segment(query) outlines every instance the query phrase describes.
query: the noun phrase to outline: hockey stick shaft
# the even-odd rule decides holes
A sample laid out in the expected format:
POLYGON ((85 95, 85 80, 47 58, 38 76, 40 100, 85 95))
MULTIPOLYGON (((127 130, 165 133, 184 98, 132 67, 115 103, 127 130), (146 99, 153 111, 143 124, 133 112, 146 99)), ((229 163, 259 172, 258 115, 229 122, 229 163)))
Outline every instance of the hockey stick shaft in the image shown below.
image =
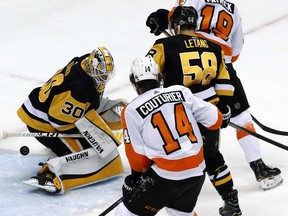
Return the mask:
POLYGON ((272 133, 277 135, 281 135, 288 136, 288 132, 284 131, 277 130, 264 125, 260 122, 251 114, 253 121, 262 129, 267 132, 272 133))
POLYGON ((245 128, 235 124, 231 122, 230 121, 229 125, 234 128, 242 131, 264 141, 265 141, 278 147, 288 151, 288 146, 285 145, 268 138, 264 136, 249 130, 245 128))
POLYGON ((161 32, 167 37, 170 37, 171 35, 165 30, 161 32))
POLYGON ((84 137, 80 134, 70 134, 52 133, 39 133, 21 132, 9 132, 3 131, 3 138, 14 137, 46 137, 50 138, 53 137, 57 137, 64 138, 62 137, 71 138, 82 138, 84 137))
POLYGON ((105 216, 106 215, 112 210, 116 207, 123 201, 124 197, 123 196, 116 201, 110 206, 100 214, 98 215, 101 216, 105 216))

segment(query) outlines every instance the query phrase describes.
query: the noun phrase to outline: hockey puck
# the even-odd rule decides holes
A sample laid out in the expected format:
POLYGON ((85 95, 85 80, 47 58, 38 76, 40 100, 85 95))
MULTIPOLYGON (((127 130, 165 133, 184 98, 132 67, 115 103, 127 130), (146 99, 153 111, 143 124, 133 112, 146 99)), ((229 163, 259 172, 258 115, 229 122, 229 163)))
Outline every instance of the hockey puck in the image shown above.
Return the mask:
POLYGON ((30 150, 29 149, 27 146, 22 146, 20 149, 20 153, 25 156, 26 155, 28 155, 30 150))

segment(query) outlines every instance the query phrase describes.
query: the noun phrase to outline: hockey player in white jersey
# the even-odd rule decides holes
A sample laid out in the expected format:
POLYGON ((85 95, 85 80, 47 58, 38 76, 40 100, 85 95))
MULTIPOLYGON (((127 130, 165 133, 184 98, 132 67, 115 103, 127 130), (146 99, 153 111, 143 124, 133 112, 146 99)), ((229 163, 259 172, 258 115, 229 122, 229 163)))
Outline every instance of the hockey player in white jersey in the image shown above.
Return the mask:
MULTIPOLYGON (((250 106, 240 79, 237 75, 232 63, 238 59, 243 45, 242 19, 237 7, 234 3, 224 0, 177 0, 175 6, 170 12, 164 9, 160 9, 155 12, 151 13, 147 19, 146 25, 151 29, 152 34, 159 35, 168 29, 168 21, 175 8, 179 5, 188 6, 192 6, 197 10, 198 18, 196 33, 199 37, 204 37, 220 45, 225 55, 225 61, 232 83, 235 88, 233 97, 230 104, 231 112, 231 122, 255 132, 251 115, 248 110, 250 106)), ((263 162, 260 147, 259 140, 253 136, 239 130, 236 130, 236 136, 245 154, 246 159, 254 173, 257 181, 261 183, 263 190, 268 190, 277 186, 283 182, 280 169, 269 167, 263 162)))
POLYGON ((227 123, 228 119, 222 120, 223 116, 216 106, 201 99, 194 96, 188 88, 178 85, 171 86, 167 88, 160 88, 161 77, 158 73, 158 66, 152 57, 136 58, 132 65, 130 79, 139 96, 124 108, 122 112, 123 134, 126 154, 133 174, 126 177, 123 189, 124 201, 116 208, 116 216, 127 216, 144 215, 149 216, 156 215, 159 210, 166 207, 166 212, 171 216, 177 216, 182 215, 189 216, 198 215, 194 212, 194 208, 205 178, 205 162, 203 154, 203 141, 198 124, 201 124, 209 130, 214 130, 219 129, 223 122, 227 123))

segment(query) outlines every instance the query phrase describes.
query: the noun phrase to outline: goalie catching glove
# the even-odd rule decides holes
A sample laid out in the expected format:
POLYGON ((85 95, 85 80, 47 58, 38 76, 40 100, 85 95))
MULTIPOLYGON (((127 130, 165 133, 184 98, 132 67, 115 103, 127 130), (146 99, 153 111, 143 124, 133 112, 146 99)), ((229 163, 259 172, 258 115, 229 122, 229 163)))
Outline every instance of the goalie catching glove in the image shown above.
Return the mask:
POLYGON ((119 130, 123 128, 122 126, 121 119, 121 114, 122 110, 128 103, 126 100, 122 99, 111 100, 107 98, 103 98, 101 101, 99 108, 98 107, 97 112, 105 122, 110 128, 112 131, 119 130))
POLYGON ((168 17, 169 11, 165 9, 159 9, 155 12, 151 13, 148 17, 146 21, 146 26, 150 28, 150 33, 154 34, 154 35, 158 36, 167 29, 168 29, 168 17))

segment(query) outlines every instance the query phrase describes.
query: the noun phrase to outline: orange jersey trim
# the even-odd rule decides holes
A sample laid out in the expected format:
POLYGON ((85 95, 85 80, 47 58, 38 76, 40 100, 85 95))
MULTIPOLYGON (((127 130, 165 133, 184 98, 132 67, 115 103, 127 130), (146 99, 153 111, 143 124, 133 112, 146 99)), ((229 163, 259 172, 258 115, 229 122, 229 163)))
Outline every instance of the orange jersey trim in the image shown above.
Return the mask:
POLYGON ((203 148, 202 146, 201 148, 197 155, 193 155, 185 158, 176 160, 172 160, 161 158, 153 158, 152 160, 156 163, 158 168, 165 170, 173 172, 178 172, 187 170, 191 169, 196 168, 204 161, 203 148))
MULTIPOLYGON (((127 143, 125 139, 124 140, 126 156, 128 159, 131 169, 133 169, 135 171, 143 173, 146 169, 150 168, 153 162, 147 157, 143 155, 139 154, 135 152, 133 147, 131 143, 127 143)), ((124 130, 127 130, 127 125, 125 120, 125 116, 124 116, 127 105, 123 108, 123 109, 121 113, 121 119, 123 126, 123 133, 124 135, 124 130)))
POLYGON ((205 36, 198 32, 196 32, 196 35, 207 39, 208 40, 209 40, 219 45, 220 47, 221 45, 222 51, 223 49, 225 55, 228 56, 232 56, 232 51, 231 47, 230 47, 219 42, 210 38, 205 37, 205 36))
POLYGON ((139 154, 135 152, 132 145, 130 144, 126 144, 125 142, 125 147, 126 155, 128 159, 130 165, 132 169, 132 170, 143 173, 144 172, 149 168, 150 168, 153 163, 149 158, 144 155, 139 154))
POLYGON ((233 63, 233 62, 237 61, 237 60, 239 56, 239 55, 235 56, 232 56, 231 62, 233 63))
MULTIPOLYGON (((237 130, 237 138, 238 140, 245 137, 246 136, 250 135, 249 134, 243 131, 239 130, 237 130)), ((244 125, 244 128, 255 133, 256 133, 256 131, 252 123, 247 123, 249 124, 244 125)))
POLYGON ((206 129, 211 130, 216 130, 220 128, 222 124, 223 115, 222 114, 219 110, 218 108, 218 119, 216 123, 208 128, 206 129))

